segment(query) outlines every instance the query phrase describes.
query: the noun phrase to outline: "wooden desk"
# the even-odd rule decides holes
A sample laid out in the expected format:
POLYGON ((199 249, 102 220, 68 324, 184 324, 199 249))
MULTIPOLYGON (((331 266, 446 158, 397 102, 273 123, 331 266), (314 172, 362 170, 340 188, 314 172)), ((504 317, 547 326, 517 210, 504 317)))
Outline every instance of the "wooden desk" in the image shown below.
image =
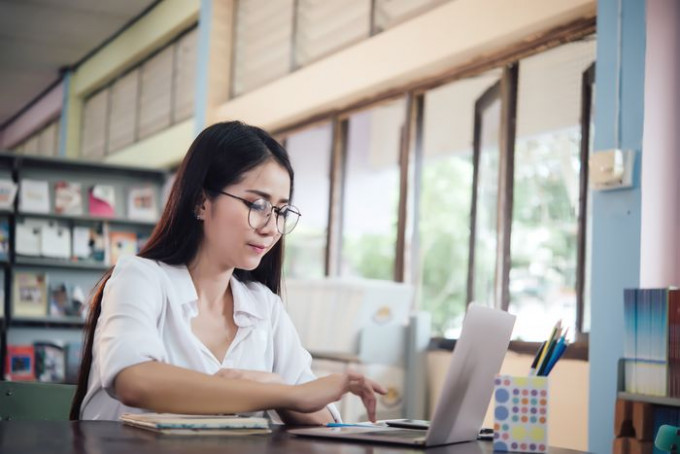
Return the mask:
MULTIPOLYGON (((4 454, 59 454, 66 453, 87 454, 132 453, 136 454, 175 453, 199 454, 260 453, 292 453, 355 454, 420 453, 424 450, 406 447, 297 438, 280 429, 275 430, 273 434, 241 437, 217 436, 165 436, 125 426, 120 422, 98 421, 64 422, 48 422, 2 421, 0 425, 0 452, 4 454)), ((425 451, 429 454, 489 454, 493 452, 491 442, 475 442, 431 448, 425 451)), ((579 451, 551 448, 549 454, 578 454, 579 451)))

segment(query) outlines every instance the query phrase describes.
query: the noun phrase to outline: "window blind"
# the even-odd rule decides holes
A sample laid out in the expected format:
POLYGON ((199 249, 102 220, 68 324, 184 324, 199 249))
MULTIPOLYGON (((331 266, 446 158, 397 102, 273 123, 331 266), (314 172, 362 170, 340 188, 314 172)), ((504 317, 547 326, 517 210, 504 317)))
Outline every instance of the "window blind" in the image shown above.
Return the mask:
POLYGON ((375 26, 377 32, 385 30, 395 26, 415 16, 451 0, 376 0, 375 11, 375 26))
POLYGON ((97 93, 86 100, 84 104, 83 111, 82 133, 81 140, 81 156, 88 158, 96 158, 104 156, 105 152, 106 138, 106 130, 109 90, 105 89, 97 93))
POLYGON ((290 72, 292 55, 293 5, 293 0, 242 0, 237 3, 236 32, 234 52, 234 75, 232 91, 234 95, 242 94, 280 77, 290 72))
POLYGON ((197 29, 194 29, 182 37, 175 45, 174 76, 175 78, 173 90, 173 121, 176 122, 186 119, 192 116, 194 108, 197 55, 197 29))
POLYGON ((58 144, 58 129, 59 121, 57 120, 48 124, 38 135, 38 154, 46 156, 53 156, 57 154, 58 144))
POLYGON ((304 66, 321 57, 359 40, 367 38, 370 34, 370 28, 371 0, 299 0, 297 18, 297 30, 295 40, 295 57, 297 66, 304 66))
POLYGON ((137 108, 137 104, 139 84, 139 70, 135 69, 116 81, 111 88, 111 104, 110 115, 108 123, 108 152, 114 152, 135 142, 135 129, 138 115, 137 108))
POLYGON ((141 68, 141 86, 139 103, 139 139, 145 138, 169 126, 171 122, 172 88, 172 77, 174 48, 169 46, 143 64, 141 68))

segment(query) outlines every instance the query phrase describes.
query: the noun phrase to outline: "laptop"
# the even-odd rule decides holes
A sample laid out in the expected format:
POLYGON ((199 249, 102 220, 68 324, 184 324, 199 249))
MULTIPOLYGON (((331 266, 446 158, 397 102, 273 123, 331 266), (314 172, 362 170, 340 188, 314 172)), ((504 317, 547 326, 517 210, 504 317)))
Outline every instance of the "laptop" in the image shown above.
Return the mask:
POLYGON ((426 447, 465 442, 476 440, 493 392, 494 378, 499 372, 509 344, 516 316, 503 311, 470 303, 465 317, 461 334, 453 351, 442 391, 437 403, 433 418, 427 431, 392 427, 370 426, 321 427, 297 429, 290 429, 289 433, 299 436, 328 438, 386 443, 426 447))

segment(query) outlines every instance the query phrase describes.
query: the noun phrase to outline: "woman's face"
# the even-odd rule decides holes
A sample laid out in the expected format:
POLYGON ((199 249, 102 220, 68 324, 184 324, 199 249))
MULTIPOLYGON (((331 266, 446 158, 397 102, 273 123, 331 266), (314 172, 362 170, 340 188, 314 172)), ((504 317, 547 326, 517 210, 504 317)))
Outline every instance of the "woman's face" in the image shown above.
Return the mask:
MULTIPOLYGON (((221 194, 212 200, 206 200, 198 214, 203 218, 204 230, 204 242, 201 248, 216 259, 222 266, 249 270, 255 269, 265 254, 274 246, 281 236, 276 226, 276 214, 272 213, 268 223, 258 228, 253 228, 249 223, 249 208, 243 201, 226 195, 221 194)), ((277 208, 289 203, 290 187, 290 177, 286 169, 271 159, 243 174, 240 182, 223 188, 222 191, 251 202, 264 198, 277 208)))

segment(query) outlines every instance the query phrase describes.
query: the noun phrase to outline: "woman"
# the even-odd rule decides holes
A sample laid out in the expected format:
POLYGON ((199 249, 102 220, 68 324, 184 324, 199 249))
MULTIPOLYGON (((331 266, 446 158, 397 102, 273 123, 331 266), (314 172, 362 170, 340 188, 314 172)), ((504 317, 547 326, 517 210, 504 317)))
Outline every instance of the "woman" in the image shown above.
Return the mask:
POLYGON ((322 424, 339 419, 331 403, 349 391, 361 397, 371 420, 375 419, 375 393, 385 394, 384 388, 356 373, 336 374, 316 380, 310 370, 310 355, 305 351, 279 297, 283 251, 282 235, 289 233, 297 223, 299 211, 289 204, 293 189, 293 172, 286 151, 263 130, 234 121, 209 126, 195 139, 181 165, 162 216, 148 242, 137 257, 124 258, 102 278, 93 297, 79 382, 71 411, 71 419, 117 419, 122 413, 147 411, 181 413, 241 413, 275 409, 283 421, 290 424, 322 424))

